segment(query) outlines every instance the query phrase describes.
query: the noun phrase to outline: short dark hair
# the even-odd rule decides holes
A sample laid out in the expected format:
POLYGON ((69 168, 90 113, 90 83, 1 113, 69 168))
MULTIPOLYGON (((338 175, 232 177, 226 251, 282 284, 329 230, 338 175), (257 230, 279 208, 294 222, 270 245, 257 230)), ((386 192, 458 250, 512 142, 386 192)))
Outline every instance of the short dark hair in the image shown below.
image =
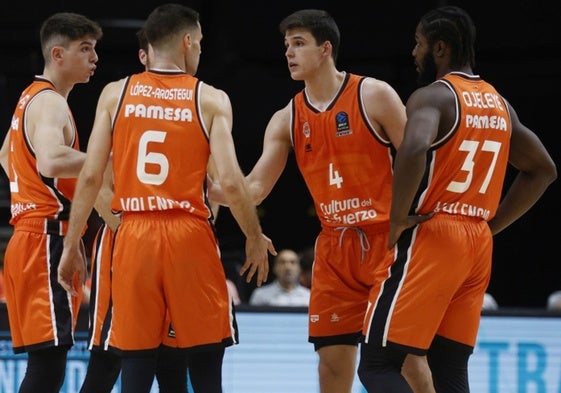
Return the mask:
POLYGON ((141 49, 147 52, 148 52, 148 40, 144 28, 142 28, 136 32, 137 39, 138 41, 139 49, 141 49))
POLYGON ((476 29, 473 20, 465 10, 456 6, 442 6, 426 13, 420 20, 421 33, 426 37, 429 45, 439 40, 446 42, 451 47, 451 66, 458 67, 469 65, 473 68, 475 65, 475 51, 474 47, 476 35, 476 29))
POLYGON ((48 57, 48 53, 52 46, 57 45, 66 47, 71 42, 86 37, 90 37, 100 41, 103 35, 102 27, 96 22, 81 14, 69 12, 61 12, 52 15, 43 22, 40 29, 40 40, 42 52, 44 57, 48 57))
POLYGON ((279 30, 284 35, 288 29, 301 28, 310 32, 318 45, 328 41, 332 44, 332 56, 335 61, 339 53, 340 39, 340 31, 335 21, 327 11, 315 9, 304 9, 295 12, 284 18, 279 25, 279 30))
POLYGON ((159 6, 152 11, 145 22, 144 29, 149 43, 155 46, 172 36, 186 29, 193 29, 199 25, 200 15, 196 10, 181 4, 173 3, 168 3, 159 6))

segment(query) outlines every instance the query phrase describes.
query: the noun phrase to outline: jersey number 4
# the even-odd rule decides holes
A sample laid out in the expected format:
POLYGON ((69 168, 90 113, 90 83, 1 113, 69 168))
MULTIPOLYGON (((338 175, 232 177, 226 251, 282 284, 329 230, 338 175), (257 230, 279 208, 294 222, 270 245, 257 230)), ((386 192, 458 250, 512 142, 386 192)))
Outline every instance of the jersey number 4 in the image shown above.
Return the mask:
POLYGON ((343 183, 343 177, 339 175, 338 171, 334 169, 333 164, 334 163, 330 163, 329 166, 329 184, 331 185, 335 185, 338 187, 336 188, 341 188, 341 184, 343 183))

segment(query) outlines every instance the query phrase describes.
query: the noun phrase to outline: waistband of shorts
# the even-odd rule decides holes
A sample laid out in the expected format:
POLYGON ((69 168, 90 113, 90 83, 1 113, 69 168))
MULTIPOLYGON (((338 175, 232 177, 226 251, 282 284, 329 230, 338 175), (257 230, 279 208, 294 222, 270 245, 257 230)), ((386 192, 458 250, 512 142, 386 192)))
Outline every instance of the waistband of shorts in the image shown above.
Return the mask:
POLYGON ((456 221, 472 223, 484 223, 487 221, 480 217, 469 216, 460 214, 437 213, 433 215, 433 217, 428 220, 441 220, 456 221))
POLYGON ((182 209, 171 209, 167 210, 141 211, 122 211, 121 218, 122 216, 122 220, 140 220, 175 219, 183 219, 188 218, 199 219, 200 217, 189 213, 182 209))
POLYGON ((45 218, 22 218, 14 225, 14 230, 19 230, 37 233, 41 233, 54 235, 65 236, 67 232, 68 226, 68 221, 64 220, 57 220, 45 218))
POLYGON ((386 222, 375 223, 366 225, 348 226, 322 226, 322 232, 327 235, 340 237, 342 228, 346 227, 350 229, 355 228, 361 231, 365 234, 369 235, 370 234, 375 234, 385 232, 389 232, 389 222, 385 221, 386 222))

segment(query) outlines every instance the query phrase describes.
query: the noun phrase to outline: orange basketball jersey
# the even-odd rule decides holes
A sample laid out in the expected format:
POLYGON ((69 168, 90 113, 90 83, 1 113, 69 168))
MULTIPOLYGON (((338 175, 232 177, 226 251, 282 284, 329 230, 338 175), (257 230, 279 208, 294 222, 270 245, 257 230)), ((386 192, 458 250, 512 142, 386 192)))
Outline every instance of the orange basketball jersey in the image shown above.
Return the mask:
MULTIPOLYGON (((82 296, 81 288, 78 296, 70 296, 57 282, 57 270, 63 246, 63 236, 66 232, 70 208, 70 202, 74 195, 76 179, 44 177, 38 170, 34 147, 30 143, 29 131, 26 127, 27 108, 40 94, 58 94, 54 85, 49 81, 40 77, 35 77, 34 81, 23 91, 13 115, 9 135, 8 170, 11 198, 11 217, 10 222, 14 227, 14 233, 10 239, 4 257, 4 272, 6 276, 6 299, 14 352, 18 353, 56 346, 72 346, 74 342, 74 332, 82 296)), ((68 109, 67 116, 72 137, 70 143, 71 148, 79 150, 78 135, 71 111, 68 109)))
POLYGON ((351 226, 359 226, 388 221, 391 196, 392 168, 392 154, 390 141, 383 138, 370 123, 364 112, 361 93, 361 85, 366 78, 348 73, 337 96, 325 111, 318 111, 308 100, 304 89, 292 99, 292 136, 295 155, 298 165, 314 201, 316 211, 322 225, 330 227, 351 226))
POLYGON ((315 345, 357 345, 368 298, 368 291, 374 283, 373 271, 391 262, 391 256, 386 249, 392 177, 392 145, 370 122, 365 114, 361 90, 366 77, 347 73, 339 91, 327 108, 321 111, 314 107, 303 90, 294 96, 292 103, 292 116, 291 135, 297 163, 314 201, 315 208, 323 228, 316 241, 311 297, 309 307, 309 341, 315 345), (343 298, 334 303, 333 294, 343 294, 343 298))
POLYGON ((210 218, 210 211, 205 203, 204 191, 210 147, 208 141, 208 132, 199 118, 200 109, 197 99, 201 83, 198 79, 181 72, 165 73, 152 71, 131 75, 124 87, 123 97, 114 122, 113 149, 120 153, 113 155, 113 167, 115 182, 115 193, 111 208, 116 211, 161 211, 173 209, 182 209, 194 215, 204 218, 210 218))
MULTIPOLYGON (((48 178, 41 175, 38 170, 34 149, 30 144, 25 126, 26 110, 29 104, 39 95, 48 92, 56 92, 54 85, 48 80, 36 77, 34 81, 24 90, 19 100, 12 119, 9 138, 9 175, 11 198, 11 218, 10 222, 13 226, 22 218, 46 218, 56 220, 68 220, 70 208, 70 202, 74 194, 76 182, 76 178, 48 178)), ((70 146, 79 151, 79 140, 72 114, 69 109, 68 114, 74 129, 74 138, 70 146)))
POLYGON ((494 216, 501 196, 504 177, 508 162, 511 131, 511 122, 506 103, 493 87, 478 76, 472 76, 461 73, 450 73, 434 83, 442 83, 452 90, 456 98, 457 115, 455 124, 448 134, 434 142, 429 157, 429 170, 421 185, 418 202, 415 206, 417 213, 424 214, 431 212, 451 214, 481 218, 488 221, 494 216))
POLYGON ((454 72, 433 83, 443 83, 455 94, 455 123, 445 135, 435 142, 427 154, 427 169, 413 205, 416 211, 422 214, 437 212, 433 218, 402 233, 396 246, 394 261, 379 292, 371 292, 363 331, 366 343, 380 341, 384 346, 388 343, 397 344, 418 355, 424 355, 436 335, 473 347, 476 342, 484 293, 490 280, 492 259, 492 235, 486 221, 494 217, 500 199, 505 171, 508 164, 511 130, 511 122, 506 103, 493 87, 475 75, 454 72))
POLYGON ((205 202, 206 175, 210 151, 208 131, 202 121, 199 100, 200 90, 203 82, 182 72, 151 71, 129 76, 125 83, 113 127, 113 144, 114 196, 111 209, 123 212, 121 225, 115 236, 112 257, 112 321, 108 347, 125 352, 156 350, 163 343, 162 335, 172 323, 175 333, 175 345, 180 348, 198 348, 233 345, 234 339, 230 302, 218 245, 210 218, 211 213, 205 202), (150 301, 139 301, 139 296, 144 296, 150 301), (131 330, 131 326, 143 327, 131 330))

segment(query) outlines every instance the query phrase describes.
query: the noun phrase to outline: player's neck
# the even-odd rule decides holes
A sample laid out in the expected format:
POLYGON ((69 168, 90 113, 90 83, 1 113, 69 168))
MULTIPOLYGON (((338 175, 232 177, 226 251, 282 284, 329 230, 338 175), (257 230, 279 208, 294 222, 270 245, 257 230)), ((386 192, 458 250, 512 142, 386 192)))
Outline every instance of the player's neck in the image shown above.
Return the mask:
POLYGON ((156 56, 156 53, 150 60, 150 70, 169 71, 179 71, 186 72, 186 67, 184 62, 180 57, 158 52, 156 56))
POLYGON ((62 76, 52 72, 45 68, 42 74, 36 76, 45 79, 52 83, 55 87, 57 92, 67 99, 69 94, 73 87, 75 83, 67 83, 62 76))
POLYGON ((339 92, 346 77, 346 72, 342 71, 338 71, 334 68, 322 73, 315 74, 313 78, 307 79, 305 83, 305 89, 306 95, 310 103, 319 110, 325 110, 331 103, 339 92))

